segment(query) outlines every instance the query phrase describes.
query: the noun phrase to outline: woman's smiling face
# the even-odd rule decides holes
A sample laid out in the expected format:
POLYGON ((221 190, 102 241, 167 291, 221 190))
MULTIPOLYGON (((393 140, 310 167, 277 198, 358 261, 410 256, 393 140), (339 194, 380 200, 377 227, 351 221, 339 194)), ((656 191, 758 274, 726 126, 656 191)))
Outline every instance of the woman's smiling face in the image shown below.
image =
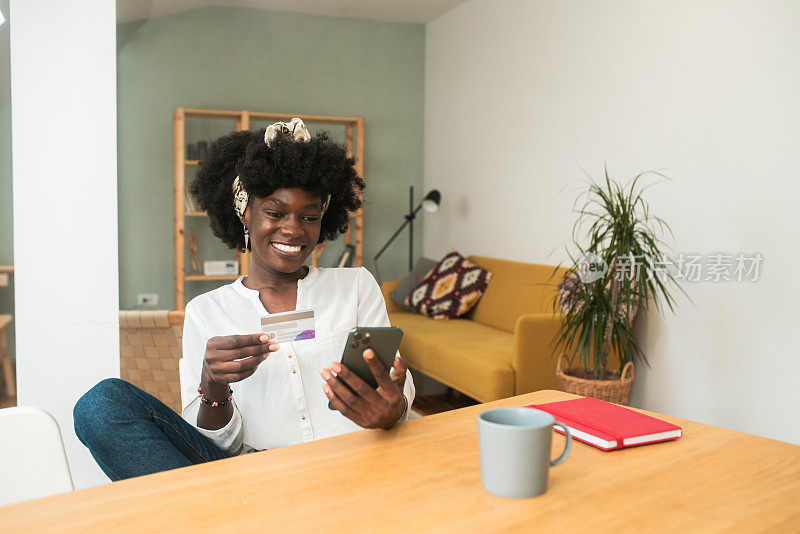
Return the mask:
POLYGON ((299 270, 318 242, 321 229, 322 209, 322 200, 315 195, 299 187, 277 189, 268 197, 252 197, 244 215, 245 221, 250 231, 251 247, 255 263, 270 271, 286 274, 293 273, 299 270))

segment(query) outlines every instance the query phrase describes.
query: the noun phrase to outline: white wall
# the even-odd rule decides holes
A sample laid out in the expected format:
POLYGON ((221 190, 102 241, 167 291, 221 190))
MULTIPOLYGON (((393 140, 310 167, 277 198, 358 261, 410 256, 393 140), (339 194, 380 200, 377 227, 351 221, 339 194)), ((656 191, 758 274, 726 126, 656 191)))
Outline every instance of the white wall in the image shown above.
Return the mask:
POLYGON ((109 481, 74 434, 71 410, 78 398, 101 378, 119 375, 116 134, 116 31, 114 2, 103 0, 78 0, 71 2, 53 2, 49 0, 11 0, 10 11, 14 242, 18 396, 18 404, 41 407, 55 416, 60 426, 75 484, 82 487, 109 481))
POLYGON ((663 168, 675 181, 655 186, 648 194, 653 212, 665 218, 675 231, 675 252, 760 252, 765 256, 761 278, 755 283, 696 283, 685 286, 695 304, 682 300, 676 315, 648 315, 638 329, 653 368, 638 367, 632 404, 686 418, 800 444, 800 389, 795 384, 800 371, 798 248, 800 221, 796 209, 800 187, 800 3, 792 1, 610 1, 469 0, 426 26, 425 187, 443 190, 442 211, 425 226, 425 255, 440 256, 452 245, 465 252, 551 264, 565 260, 562 244, 568 239, 574 217, 569 208, 585 176, 582 169, 599 178, 606 160, 611 174, 625 179, 642 170, 663 168))

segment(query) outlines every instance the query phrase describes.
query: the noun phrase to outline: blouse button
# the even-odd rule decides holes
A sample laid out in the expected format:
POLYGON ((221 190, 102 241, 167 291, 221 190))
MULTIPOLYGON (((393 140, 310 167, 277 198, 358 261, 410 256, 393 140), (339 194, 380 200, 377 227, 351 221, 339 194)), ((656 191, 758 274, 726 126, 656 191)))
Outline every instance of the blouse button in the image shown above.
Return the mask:
POLYGON ((292 369, 292 373, 295 374, 296 373, 296 369, 292 369))
POLYGON ((301 419, 303 420, 307 419, 305 417, 305 415, 301 415, 301 419))
POLYGON ((288 358, 292 358, 292 355, 290 354, 289 353, 288 358))

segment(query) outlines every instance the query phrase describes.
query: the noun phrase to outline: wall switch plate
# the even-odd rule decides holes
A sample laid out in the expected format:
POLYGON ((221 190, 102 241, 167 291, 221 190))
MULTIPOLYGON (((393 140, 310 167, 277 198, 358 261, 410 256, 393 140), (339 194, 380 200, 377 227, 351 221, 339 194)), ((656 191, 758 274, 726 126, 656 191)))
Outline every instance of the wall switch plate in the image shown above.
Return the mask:
POLYGON ((141 306, 154 307, 158 305, 159 298, 159 294, 151 293, 145 294, 137 294, 137 305, 141 306))

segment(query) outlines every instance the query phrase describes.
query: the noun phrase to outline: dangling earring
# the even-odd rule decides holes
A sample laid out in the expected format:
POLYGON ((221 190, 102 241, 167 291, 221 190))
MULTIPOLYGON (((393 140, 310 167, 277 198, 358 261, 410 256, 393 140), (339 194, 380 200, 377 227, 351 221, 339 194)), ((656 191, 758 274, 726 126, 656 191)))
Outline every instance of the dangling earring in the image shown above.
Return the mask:
POLYGON ((244 228, 244 236, 245 246, 245 250, 249 250, 249 229, 245 226, 243 224, 244 228))

